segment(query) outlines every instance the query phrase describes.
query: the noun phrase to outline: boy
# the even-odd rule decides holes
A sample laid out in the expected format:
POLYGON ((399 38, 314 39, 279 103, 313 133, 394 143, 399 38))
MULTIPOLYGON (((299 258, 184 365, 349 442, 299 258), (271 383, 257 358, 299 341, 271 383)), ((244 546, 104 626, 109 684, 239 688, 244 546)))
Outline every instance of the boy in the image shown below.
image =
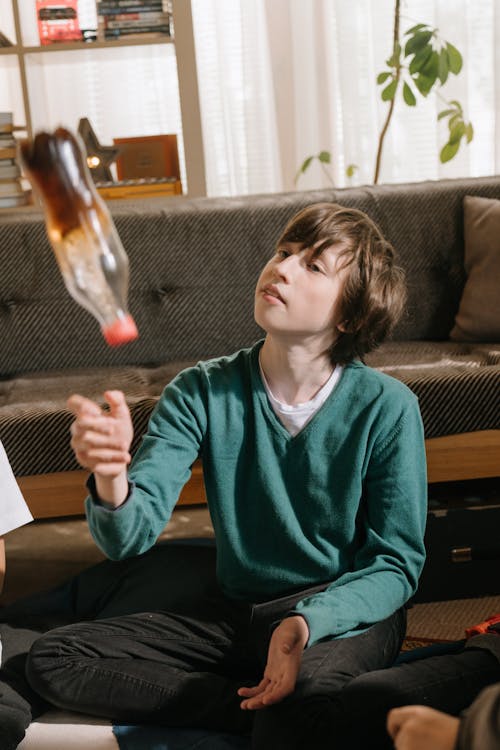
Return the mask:
POLYGON ((255 292, 255 317, 267 337, 250 349, 184 370, 166 387, 128 474, 132 425, 122 393, 108 390, 109 415, 79 395, 68 400, 76 419, 72 427, 72 445, 80 463, 93 472, 87 508, 90 529, 99 545, 111 559, 140 554, 149 549, 165 526, 195 459, 200 455, 217 547, 217 581, 193 601, 186 582, 186 598, 174 608, 115 618, 56 629, 33 644, 26 671, 33 688, 55 705, 127 721, 216 728, 251 733, 254 748, 322 747, 321 720, 345 684, 357 674, 391 665, 398 652, 405 628, 404 604, 415 590, 424 559, 423 535, 426 515, 426 474, 423 431, 416 397, 401 383, 366 367, 359 359, 386 338, 404 305, 404 283, 392 249, 373 222, 361 212, 327 203, 304 208, 286 227, 275 254, 262 271, 255 292))

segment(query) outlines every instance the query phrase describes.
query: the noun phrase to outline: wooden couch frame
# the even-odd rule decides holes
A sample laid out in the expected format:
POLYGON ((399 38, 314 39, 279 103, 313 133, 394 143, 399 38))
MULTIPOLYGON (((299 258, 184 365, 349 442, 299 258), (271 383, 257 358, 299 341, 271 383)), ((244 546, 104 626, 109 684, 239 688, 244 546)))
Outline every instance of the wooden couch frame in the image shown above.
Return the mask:
MULTIPOLYGON (((434 483, 493 477, 500 476, 500 430, 488 430, 433 438, 425 440, 429 483, 434 483)), ((83 501, 87 493, 85 484, 88 474, 84 470, 18 477, 17 480, 32 514, 36 518, 63 517, 83 514, 83 501)), ((180 505, 202 504, 206 502, 201 464, 198 460, 193 467, 191 478, 184 488, 178 501, 180 505)))

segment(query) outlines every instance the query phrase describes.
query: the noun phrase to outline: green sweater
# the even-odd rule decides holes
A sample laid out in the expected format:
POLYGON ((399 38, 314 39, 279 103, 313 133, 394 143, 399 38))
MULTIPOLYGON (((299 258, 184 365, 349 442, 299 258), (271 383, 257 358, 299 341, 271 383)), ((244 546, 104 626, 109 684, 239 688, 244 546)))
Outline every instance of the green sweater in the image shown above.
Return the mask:
POLYGON ((338 385, 309 423, 293 438, 272 410, 260 375, 258 361, 259 344, 230 356, 205 362, 184 371, 167 385, 151 418, 149 427, 130 469, 131 490, 127 501, 115 511, 108 511, 95 500, 86 500, 90 529, 98 545, 112 560, 139 554, 150 548, 166 525, 195 459, 201 455, 208 503, 216 537, 218 581, 227 596, 256 603, 301 589, 329 582, 325 590, 301 600, 293 612, 304 615, 310 630, 309 646, 326 637, 347 636, 389 616, 413 595, 425 557, 423 539, 426 515, 426 470, 423 431, 417 399, 405 385, 356 361, 345 367, 338 385))

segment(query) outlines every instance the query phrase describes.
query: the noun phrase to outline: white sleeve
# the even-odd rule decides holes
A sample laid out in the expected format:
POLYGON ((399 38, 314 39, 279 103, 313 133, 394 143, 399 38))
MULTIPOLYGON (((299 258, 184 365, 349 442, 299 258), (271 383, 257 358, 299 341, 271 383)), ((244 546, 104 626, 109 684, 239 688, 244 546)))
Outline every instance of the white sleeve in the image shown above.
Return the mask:
POLYGON ((0 537, 11 531, 32 521, 33 519, 13 474, 10 464, 2 444, 0 441, 0 537))

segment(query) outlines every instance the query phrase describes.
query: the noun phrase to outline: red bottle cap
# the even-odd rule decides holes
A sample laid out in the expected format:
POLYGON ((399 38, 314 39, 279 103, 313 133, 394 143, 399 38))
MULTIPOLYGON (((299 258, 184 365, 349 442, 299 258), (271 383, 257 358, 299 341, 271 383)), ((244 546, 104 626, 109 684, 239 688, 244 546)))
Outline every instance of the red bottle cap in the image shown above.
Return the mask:
POLYGON ((106 341, 110 346, 118 346, 129 342, 137 338, 138 338, 138 331, 135 323, 133 319, 129 314, 126 317, 118 319, 113 323, 107 326, 103 326, 102 329, 103 334, 106 341))

